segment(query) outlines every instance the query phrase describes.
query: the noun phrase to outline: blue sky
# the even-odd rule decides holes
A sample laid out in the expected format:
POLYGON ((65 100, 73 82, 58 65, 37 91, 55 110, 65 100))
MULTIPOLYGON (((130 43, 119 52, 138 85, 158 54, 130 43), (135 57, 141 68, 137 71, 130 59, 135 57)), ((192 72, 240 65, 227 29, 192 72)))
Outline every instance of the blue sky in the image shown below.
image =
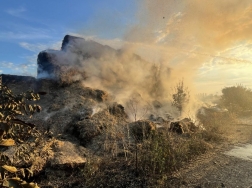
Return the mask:
POLYGON ((94 0, 90 1, 78 0, 45 0, 41 1, 27 0, 6 0, 1 2, 0 11, 0 73, 36 76, 36 60, 39 52, 48 48, 59 49, 63 38, 66 34, 78 34, 104 44, 119 48, 122 43, 133 43, 142 57, 156 57, 158 53, 162 57, 157 60, 167 64, 177 71, 179 75, 188 76, 194 83, 199 92, 205 92, 206 88, 211 92, 217 92, 226 86, 241 84, 252 87, 251 73, 252 69, 252 42, 251 38, 252 28, 252 0, 246 0, 231 0, 227 1, 213 0, 182 0, 178 1, 170 0, 129 0, 125 1, 119 0, 94 0), (132 28, 129 36, 129 28, 132 28))
POLYGON ((0 8, 0 69, 1 73, 9 74, 30 75, 36 76, 36 57, 39 52, 48 48, 59 48, 62 40, 65 34, 74 33, 90 36, 96 36, 105 39, 120 38, 124 33, 125 26, 132 23, 136 8, 136 4, 134 0, 121 1, 115 0, 95 0, 89 1, 77 0, 73 1, 67 0, 45 0, 41 1, 27 0, 18 1, 14 0, 9 0, 7 1, 2 1, 0 8), (100 19, 105 17, 107 19, 100 19))

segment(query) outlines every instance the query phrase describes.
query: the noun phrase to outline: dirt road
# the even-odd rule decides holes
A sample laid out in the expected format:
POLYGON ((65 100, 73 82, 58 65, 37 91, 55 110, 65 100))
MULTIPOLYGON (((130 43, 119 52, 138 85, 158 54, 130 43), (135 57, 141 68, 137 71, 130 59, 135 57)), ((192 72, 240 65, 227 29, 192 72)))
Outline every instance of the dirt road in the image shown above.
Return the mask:
POLYGON ((252 124, 241 123, 236 125, 232 128, 232 132, 226 141, 220 145, 216 145, 214 150, 211 152, 201 156, 194 161, 181 171, 174 175, 174 179, 168 180, 171 181, 170 187, 178 187, 185 188, 183 187, 194 188, 217 188, 221 187, 234 188, 252 188, 252 124))

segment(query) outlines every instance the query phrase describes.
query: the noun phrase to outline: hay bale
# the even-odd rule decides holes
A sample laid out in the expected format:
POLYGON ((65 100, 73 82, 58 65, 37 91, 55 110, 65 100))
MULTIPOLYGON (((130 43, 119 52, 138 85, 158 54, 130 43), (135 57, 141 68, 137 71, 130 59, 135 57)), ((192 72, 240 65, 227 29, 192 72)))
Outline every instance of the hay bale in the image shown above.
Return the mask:
POLYGON ((152 122, 149 120, 139 120, 135 122, 129 124, 130 130, 132 134, 136 139, 140 141, 144 139, 142 138, 148 138, 150 136, 151 132, 156 130, 156 125, 152 122))
POLYGON ((171 122, 170 126, 169 131, 175 132, 179 134, 188 133, 195 132, 199 129, 189 118, 185 118, 185 119, 179 121, 173 122, 171 122))
POLYGON ((109 112, 110 114, 120 118, 127 118, 128 116, 125 111, 123 106, 121 104, 113 103, 113 104, 109 106, 109 112))
POLYGON ((66 168, 70 167, 74 168, 79 167, 83 167, 86 162, 86 158, 82 155, 86 155, 81 152, 80 151, 84 150, 82 146, 79 146, 68 141, 61 141, 57 140, 53 143, 52 147, 53 151, 53 155, 49 158, 49 161, 48 161, 51 167, 56 168, 66 168))
POLYGON ((188 130, 186 127, 184 128, 182 123, 180 122, 171 122, 170 126, 169 131, 174 132, 178 134, 182 134, 185 133, 185 129, 188 130))

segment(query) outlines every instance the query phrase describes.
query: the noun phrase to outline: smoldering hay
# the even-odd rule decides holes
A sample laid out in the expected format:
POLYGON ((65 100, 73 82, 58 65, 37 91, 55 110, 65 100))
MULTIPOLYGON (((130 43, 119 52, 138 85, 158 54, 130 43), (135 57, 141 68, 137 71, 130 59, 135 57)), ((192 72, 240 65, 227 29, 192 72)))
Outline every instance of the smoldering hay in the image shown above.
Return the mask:
MULTIPOLYGON (((106 90, 114 95, 119 102, 125 103, 133 96, 138 95, 144 103, 150 104, 154 101, 158 101, 163 104, 164 108, 159 110, 163 112, 171 111, 170 101, 173 88, 179 80, 184 79, 186 85, 190 87, 191 97, 196 92, 193 83, 197 71, 205 62, 209 62, 214 58, 222 58, 222 62, 231 63, 251 63, 240 59, 229 57, 222 57, 221 53, 226 50, 245 43, 251 43, 252 23, 252 0, 210 0, 182 0, 178 1, 170 0, 143 0, 138 2, 139 10, 136 15, 135 25, 131 25, 125 29, 125 35, 123 38, 123 46, 121 50, 116 52, 112 51, 108 51, 95 58, 82 59, 79 68, 83 69, 87 74, 87 79, 83 81, 83 85, 106 90), (140 55, 140 58, 134 54, 140 55)), ((196 101, 191 100, 191 108, 196 101)), ((70 54, 71 57, 76 54, 70 54)))

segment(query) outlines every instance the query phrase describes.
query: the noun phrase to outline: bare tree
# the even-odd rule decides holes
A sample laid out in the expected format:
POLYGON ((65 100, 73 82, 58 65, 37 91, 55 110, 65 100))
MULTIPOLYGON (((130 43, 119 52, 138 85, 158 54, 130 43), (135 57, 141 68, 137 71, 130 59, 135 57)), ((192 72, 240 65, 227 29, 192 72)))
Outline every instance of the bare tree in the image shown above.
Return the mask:
MULTIPOLYGON (((142 105, 146 102, 140 100, 142 99, 140 95, 137 95, 137 97, 134 97, 130 98, 126 105, 128 110, 133 117, 135 122, 137 122, 138 119, 142 119, 147 113, 150 108, 150 106, 147 102, 147 105, 142 105)), ((135 144, 135 164, 136 176, 138 176, 138 140, 136 136, 134 136, 135 144)), ((129 124, 128 127, 128 138, 130 138, 129 130, 129 124)), ((129 147, 130 145, 130 139, 129 140, 129 147)))
POLYGON ((135 122, 140 119, 141 119, 147 114, 150 109, 150 104, 142 100, 142 98, 133 97, 131 98, 130 98, 128 102, 126 104, 127 109, 132 117, 133 117, 135 122))

